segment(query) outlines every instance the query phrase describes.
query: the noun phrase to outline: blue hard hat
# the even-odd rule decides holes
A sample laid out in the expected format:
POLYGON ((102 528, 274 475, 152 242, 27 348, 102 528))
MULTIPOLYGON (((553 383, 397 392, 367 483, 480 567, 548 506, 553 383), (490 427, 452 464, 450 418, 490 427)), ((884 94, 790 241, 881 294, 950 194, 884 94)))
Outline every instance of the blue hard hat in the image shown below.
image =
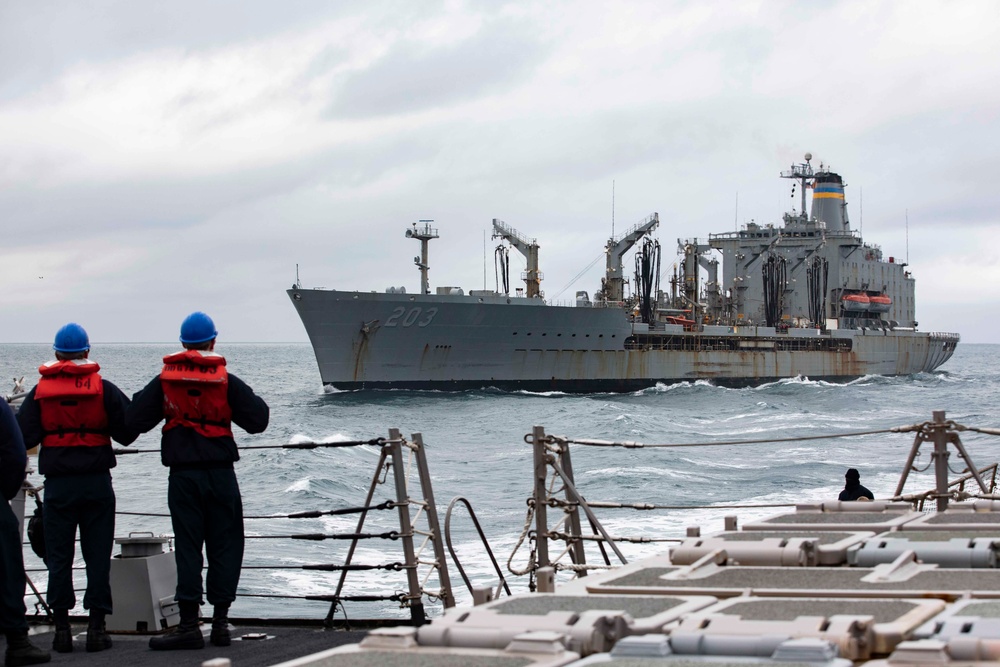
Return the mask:
POLYGON ((54 339, 53 349, 57 352, 66 353, 73 353, 86 351, 90 349, 89 337, 87 333, 81 325, 74 323, 68 323, 58 330, 54 339))
POLYGON ((198 311, 187 316, 181 325, 180 332, 180 341, 185 344, 194 344, 206 342, 216 338, 218 333, 215 327, 213 320, 205 313, 198 311))

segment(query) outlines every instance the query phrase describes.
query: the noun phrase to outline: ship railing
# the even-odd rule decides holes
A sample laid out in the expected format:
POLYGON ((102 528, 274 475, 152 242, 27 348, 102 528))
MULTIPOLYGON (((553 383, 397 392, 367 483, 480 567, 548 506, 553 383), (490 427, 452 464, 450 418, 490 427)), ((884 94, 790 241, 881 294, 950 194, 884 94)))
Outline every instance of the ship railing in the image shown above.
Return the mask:
POLYGON ((934 411, 932 420, 911 425, 870 430, 772 438, 689 442, 647 443, 578 438, 548 434, 543 426, 536 426, 524 439, 533 449, 533 485, 522 533, 508 561, 508 569, 515 574, 530 576, 533 591, 541 568, 569 572, 578 577, 587 575, 588 571, 616 567, 627 563, 624 546, 684 541, 684 537, 665 537, 662 531, 654 537, 642 535, 612 535, 597 515, 597 510, 665 511, 671 521, 678 512, 735 509, 756 512, 763 509, 794 507, 799 503, 756 503, 740 502, 704 504, 672 504, 616 499, 595 501, 579 484, 570 452, 571 446, 589 448, 614 448, 652 451, 681 448, 772 446, 776 443, 797 443, 840 438, 868 438, 890 434, 915 433, 915 439, 895 492, 888 502, 907 502, 920 511, 928 500, 935 500, 939 511, 946 509, 949 502, 976 499, 1000 500, 996 490, 998 463, 980 468, 973 463, 959 436, 964 431, 1000 437, 1000 429, 972 428, 946 420, 944 411, 934 411), (925 470, 935 465, 936 489, 905 495, 903 491, 910 472, 925 470), (949 482, 948 447, 954 448, 966 466, 957 479, 949 482), (923 443, 933 443, 931 463, 919 469, 914 465, 923 443), (531 546, 526 566, 514 566, 518 551, 526 543, 531 546), (599 554, 587 554, 587 545, 596 546, 599 554), (558 515, 550 521, 550 512, 558 515))
MULTIPOLYGON (((714 241, 733 240, 748 238, 758 238, 758 233, 764 237, 799 238, 803 236, 803 232, 785 232, 783 228, 774 226, 758 226, 759 233, 745 228, 739 231, 710 233, 708 237, 709 245, 714 241)), ((828 239, 847 239, 861 241, 860 231, 852 229, 835 231, 824 228, 819 230, 816 236, 821 236, 828 239)), ((697 242, 693 239, 692 244, 697 242)))
MULTIPOLYGON (((245 535, 246 541, 286 541, 298 545, 272 564, 248 555, 241 570, 275 573, 292 570, 320 573, 335 573, 336 585, 326 592, 298 595, 258 592, 262 586, 244 577, 236 599, 297 600, 329 604, 323 625, 334 626, 336 613, 341 610, 347 623, 346 603, 390 603, 409 612, 410 622, 416 626, 426 622, 423 598, 451 607, 455 604, 445 554, 445 545, 436 507, 422 434, 416 433, 405 439, 398 429, 390 429, 387 437, 331 442, 294 442, 276 445, 243 446, 239 450, 308 450, 362 447, 378 448, 378 459, 364 501, 358 506, 257 515, 248 514, 243 517, 250 525, 245 535), (272 529, 276 521, 296 523, 358 515, 354 529, 335 533, 321 527, 314 532, 253 530, 257 520, 272 529), (357 562, 356 553, 361 542, 399 543, 400 553, 381 562, 357 562), (360 572, 366 574, 364 585, 372 587, 371 574, 382 572, 377 585, 393 593, 356 592, 349 589, 348 575, 360 572), (315 547, 321 544, 347 545, 346 549, 330 548, 341 556, 338 562, 297 562, 307 558, 328 559, 331 550, 315 547), (396 520, 368 520, 380 511, 395 511, 396 520), (385 488, 391 498, 380 502, 374 497, 379 488, 385 488)), ((45 602, 46 591, 37 588, 32 579, 47 571, 40 557, 25 547, 26 572, 31 587, 25 601, 35 608, 35 621, 52 615, 45 602)), ((138 532, 172 538, 169 532, 157 533, 171 515, 163 513, 118 510, 117 516, 129 517, 130 536, 138 532)), ((26 480, 20 499, 23 514, 25 500, 32 499, 39 508, 45 489, 26 480)), ((129 449, 115 449, 116 456, 127 458, 147 453, 159 453, 159 449, 129 449)), ((329 583, 319 581, 309 586, 320 591, 329 583)), ((83 592, 77 580, 76 592, 83 592)), ((73 567, 78 573, 86 568, 73 567)))
POLYGON ((636 233, 645 226, 658 219, 658 213, 654 213, 649 215, 645 218, 627 229, 617 237, 614 239, 617 243, 636 233))
POLYGON ((497 232, 516 240, 519 243, 525 246, 537 245, 537 241, 534 237, 530 239, 503 221, 496 219, 493 220, 493 225, 497 232))

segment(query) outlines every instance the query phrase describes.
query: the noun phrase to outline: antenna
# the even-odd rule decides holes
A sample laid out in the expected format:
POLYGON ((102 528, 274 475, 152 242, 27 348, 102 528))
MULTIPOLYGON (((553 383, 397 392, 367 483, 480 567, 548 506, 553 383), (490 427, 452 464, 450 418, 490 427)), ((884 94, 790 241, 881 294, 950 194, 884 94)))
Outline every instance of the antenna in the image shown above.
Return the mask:
POLYGON ((909 266, 909 254, 908 231, 908 209, 906 209, 905 212, 906 247, 906 262, 909 266))
POLYGON ((486 237, 486 231, 484 228, 483 233, 483 286, 484 292, 486 289, 487 267, 486 237))
POLYGON ((863 238, 863 186, 859 188, 859 208, 860 228, 860 232, 863 238))
POLYGON ((296 276, 295 287, 297 288, 301 287, 301 284, 299 276, 299 265, 300 264, 296 263, 296 276))
POLYGON ((615 235, 615 181, 613 178, 612 201, 612 240, 615 235))
POLYGON ((734 231, 738 231, 738 191, 736 191, 735 207, 734 214, 734 231))

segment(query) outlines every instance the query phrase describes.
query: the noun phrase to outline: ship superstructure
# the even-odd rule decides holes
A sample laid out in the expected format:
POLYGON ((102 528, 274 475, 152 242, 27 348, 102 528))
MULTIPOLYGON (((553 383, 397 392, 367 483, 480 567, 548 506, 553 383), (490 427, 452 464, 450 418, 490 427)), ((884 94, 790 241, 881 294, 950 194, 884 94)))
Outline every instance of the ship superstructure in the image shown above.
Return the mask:
MULTIPOLYGON (((841 176, 823 167, 814 172, 807 153, 806 162, 780 174, 785 178, 795 179, 802 196, 801 213, 785 213, 782 226, 749 224, 742 231, 710 235, 707 245, 691 241, 681 242, 685 269, 696 264, 709 269, 709 280, 704 284, 703 303, 698 304, 708 321, 729 324, 754 323, 779 327, 911 329, 916 327, 914 304, 915 282, 906 265, 891 257, 885 258, 880 247, 864 243, 859 233, 850 227, 841 176), (701 259, 712 250, 723 256, 723 275, 719 281, 715 263, 701 259), (806 191, 813 190, 810 214, 806 214, 806 191)), ((685 270, 684 294, 690 299, 694 292, 689 271, 685 270)))
POLYGON ((709 235, 708 241, 678 240, 681 259, 665 290, 660 290, 660 244, 649 235, 661 224, 656 212, 606 243, 606 274, 592 300, 588 292, 578 291, 573 306, 548 304, 540 287, 539 244, 498 219, 493 220, 493 234, 525 256, 524 286, 511 295, 506 249, 498 248, 498 289, 465 291, 455 286, 429 288, 427 243, 438 235, 430 220, 405 231, 421 242, 421 291, 412 295, 394 286, 383 293, 304 289, 297 284, 288 291, 312 342, 324 384, 340 389, 397 388, 457 390, 492 386, 507 389, 579 391, 625 391, 671 382, 707 379, 726 384, 755 384, 794 376, 844 380, 870 374, 901 375, 932 371, 950 358, 960 337, 956 334, 917 332, 914 301, 915 282, 905 263, 884 257, 879 247, 865 243, 848 221, 843 178, 822 165, 814 171, 809 153, 805 161, 782 173, 801 192, 801 209, 784 215, 781 225, 748 223, 741 231, 709 235), (625 278, 624 255, 636 247, 632 280, 625 278), (808 215, 806 190, 813 191, 808 215))

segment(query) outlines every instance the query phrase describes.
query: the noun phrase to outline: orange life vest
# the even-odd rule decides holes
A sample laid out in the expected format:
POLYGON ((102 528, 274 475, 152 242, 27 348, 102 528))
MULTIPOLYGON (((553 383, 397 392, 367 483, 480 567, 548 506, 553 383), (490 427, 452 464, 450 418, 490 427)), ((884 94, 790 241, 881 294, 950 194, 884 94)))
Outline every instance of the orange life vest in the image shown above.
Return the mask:
POLYGON ((41 377, 35 390, 35 398, 39 403, 43 435, 41 443, 43 447, 58 447, 81 446, 93 447, 110 445, 111 441, 108 429, 108 420, 103 401, 103 384, 97 363, 86 359, 51 361, 39 367, 41 377))
POLYGON ((191 428, 205 437, 232 437, 231 422, 232 412, 228 402, 228 377, 225 358, 216 353, 196 350, 186 350, 163 357, 164 366, 160 376, 164 394, 164 413, 166 420, 163 431, 182 426, 191 428))

